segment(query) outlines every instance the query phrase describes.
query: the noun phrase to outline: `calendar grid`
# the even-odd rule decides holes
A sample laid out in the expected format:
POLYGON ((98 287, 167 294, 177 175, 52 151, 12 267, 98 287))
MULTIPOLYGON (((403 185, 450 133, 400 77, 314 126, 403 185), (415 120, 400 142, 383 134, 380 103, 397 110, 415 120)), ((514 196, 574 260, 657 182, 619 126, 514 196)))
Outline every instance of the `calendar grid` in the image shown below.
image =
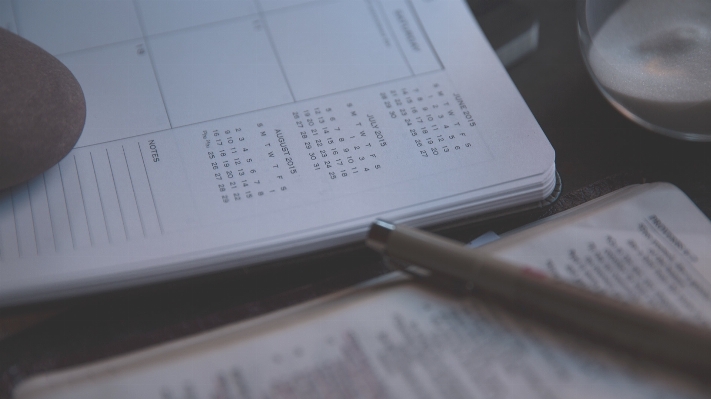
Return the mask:
POLYGON ((439 56, 430 39, 426 29, 425 29, 421 19, 412 3, 412 0, 405 0, 407 5, 416 21, 418 27, 423 35, 426 42, 437 61, 439 65, 441 70, 445 69, 440 57, 439 56))
MULTIPOLYGON (((85 32, 89 24, 74 28, 69 22, 83 18, 73 14, 73 3, 53 3, 57 19, 64 22, 58 35, 62 40, 47 36, 42 23, 59 24, 53 17, 27 17, 49 3, 43 0, 21 3, 11 0, 11 11, 21 33, 46 40, 51 51, 73 71, 84 88, 89 112, 85 132, 75 148, 82 148, 245 114, 399 80, 432 72, 435 61, 439 71, 444 68, 411 4, 405 2, 386 9, 381 1, 363 0, 359 2, 313 1, 279 7, 257 0, 234 7, 230 14, 182 19, 175 23, 166 22, 171 12, 131 0, 93 7, 101 8, 99 18, 117 18, 108 16, 107 11, 117 9, 134 22, 114 23, 114 32, 94 40, 73 42, 77 32, 85 32), (395 57, 391 61, 383 60, 384 68, 369 67, 373 77, 350 82, 351 77, 361 75, 359 62, 371 63, 370 58, 335 59, 342 64, 331 72, 333 64, 306 64, 299 58, 304 50, 318 56, 313 43, 305 42, 306 47, 293 51, 291 30, 279 23, 306 16, 312 21, 319 12, 334 13, 339 20, 323 26, 347 24, 348 10, 355 10, 369 31, 353 31, 395 57), (409 21, 409 27, 421 40, 422 54, 434 58, 430 67, 416 69, 403 47, 403 32, 396 32, 391 22, 392 7, 400 7, 409 21), (229 44, 231 55, 220 64, 209 63, 213 55, 199 48, 210 45, 212 51, 221 47, 209 43, 213 37, 229 44), (402 69, 398 73, 390 63, 396 59, 402 69), (243 62, 254 56, 254 64, 229 64, 243 62), (314 80, 331 79, 314 86, 314 80), (324 78, 317 68, 326 68, 324 78), (329 87, 329 92, 321 91, 320 86, 329 87), (244 33, 251 35, 235 42, 244 33), (207 105, 216 100, 217 108, 207 105), (166 21, 157 18, 166 14, 166 21)), ((298 42, 316 37, 298 33, 298 42)), ((353 49, 345 48, 340 54, 346 54, 353 49)))
MULTIPOLYGON (((180 126, 180 128, 184 128, 194 126, 198 126, 207 123, 215 122, 249 114, 259 111, 282 108, 286 105, 280 104, 253 111, 247 111, 240 113, 220 117, 199 122, 192 123, 188 125, 180 126)), ((384 84, 382 83, 374 83, 369 85, 365 86, 322 95, 311 98, 300 100, 293 102, 296 104, 330 97, 334 95, 338 95, 361 91, 365 89, 381 86, 384 84)), ((132 138, 139 137, 171 130, 172 129, 163 129, 134 135, 132 138)), ((413 78, 411 76, 390 80, 386 83, 396 83, 406 81, 413 78)), ((427 76, 437 74, 443 72, 440 70, 436 70, 418 74, 419 77, 427 76)), ((123 140, 125 138, 119 138, 114 140, 105 141, 106 144, 123 140)), ((87 145, 83 146, 76 146, 75 148, 80 148, 89 147, 92 145, 87 145)))
MULTIPOLYGON (((401 45, 394 32, 391 24, 387 17, 383 19, 388 28, 388 30, 395 43, 399 53, 407 65, 411 75, 412 76, 416 75, 409 61, 404 53, 401 45)), ((365 0, 373 15, 373 18, 377 20, 378 16, 372 4, 372 0, 365 0)), ((381 2, 376 0, 381 11, 384 16, 386 11, 384 10, 381 2)))
POLYGON ((141 30, 143 41, 146 47, 146 51, 147 51, 153 72, 155 80, 159 90, 165 113, 167 119, 171 129, 174 127, 170 119, 170 115, 168 111, 165 103, 165 99, 161 85, 161 83, 156 70, 154 58, 151 50, 151 46, 146 34, 145 25, 144 19, 136 2, 136 0, 133 0, 132 2, 138 21, 141 30))
MULTIPOLYGON (((107 74, 101 68, 113 68, 121 74, 140 69, 157 86, 154 93, 167 120, 163 128, 132 131, 131 136, 109 137, 96 142, 77 145, 71 166, 59 171, 65 202, 46 204, 13 198, 29 205, 14 217, 19 257, 45 252, 52 243, 47 236, 37 236, 36 226, 56 216, 61 230, 72 236, 70 245, 54 236, 54 252, 115 244, 134 238, 168 234, 176 228, 170 222, 174 209, 162 207, 168 189, 151 177, 158 160, 158 151, 165 155, 167 142, 158 138, 125 146, 117 141, 154 134, 167 134, 188 146, 186 137, 200 133, 203 137, 197 144, 208 152, 215 151, 215 159, 184 162, 200 174, 190 185, 207 186, 192 192, 212 204, 216 187, 222 203, 240 203, 236 209, 249 209, 279 200, 280 196, 298 196, 302 180, 320 180, 329 185, 348 185, 381 178, 387 170, 403 167, 388 160, 389 147, 407 144, 420 163, 443 157, 454 159, 476 156, 469 134, 462 131, 438 82, 445 70, 406 0, 387 3, 369 0, 351 2, 317 1, 272 10, 266 2, 255 2, 239 16, 206 22, 202 17, 167 23, 156 18, 165 10, 134 0, 121 1, 124 15, 130 15, 135 26, 126 39, 57 54, 74 66, 88 63, 100 78, 107 74), (229 70, 244 64, 259 68, 268 63, 273 67, 265 76, 271 79, 284 79, 288 101, 183 123, 174 120, 169 96, 176 97, 176 76, 170 68, 183 67, 206 68, 222 63, 229 70), (357 86, 344 78, 345 86, 325 81, 311 91, 294 87, 293 77, 303 73, 318 77, 318 66, 335 68, 337 79, 359 71, 361 61, 369 69, 357 86), (231 55, 255 57, 234 65, 234 58, 217 58, 197 47, 210 44, 210 51, 244 45, 231 55), (340 47, 346 38, 359 34, 351 57, 348 45, 320 59, 318 51, 340 47), (331 18, 307 34, 290 34, 305 21, 321 23, 323 13, 331 18), (280 112, 293 118, 291 124, 274 118, 261 119, 266 112, 280 112), (407 34, 416 36, 421 53, 413 56, 413 44, 407 34), (327 29, 342 31, 320 41, 327 29), (374 63, 362 55, 386 55, 374 63), (233 42, 238 38, 255 42, 247 45, 233 42), (368 101, 345 101, 351 95, 368 101), (67 223, 58 208, 61 204, 66 211, 67 223), (306 51, 303 59, 293 52, 306 51), (207 177, 198 171, 207 168, 207 177), (293 44, 306 43, 305 49, 293 44), (70 186, 64 188, 65 177, 70 186)), ((77 48, 93 42, 66 42, 54 43, 56 48, 77 48)), ((44 190, 22 193, 35 199, 36 195, 49 196, 46 180, 44 190)), ((20 15, 47 0, 29 1, 20 15)), ((176 161, 160 156, 160 166, 176 161)), ((36 30, 38 20, 24 21, 36 30)), ((66 20, 72 9, 59 12, 66 20)), ((210 207, 210 212, 222 212, 219 207, 210 207)), ((177 94, 193 94, 180 88, 177 94)), ((221 76, 206 83, 220 82, 221 76)), ((69 32, 68 37, 85 27, 69 32)), ((235 92, 245 98, 247 93, 235 92)))
POLYGON ((264 12, 262 8, 259 0, 254 0, 254 4, 258 11, 258 14, 263 24, 273 52, 278 63, 283 77, 289 90, 289 92, 292 98, 292 102, 297 102, 285 71, 284 66, 281 60, 278 52, 275 45, 269 26, 265 17, 264 16, 264 12))

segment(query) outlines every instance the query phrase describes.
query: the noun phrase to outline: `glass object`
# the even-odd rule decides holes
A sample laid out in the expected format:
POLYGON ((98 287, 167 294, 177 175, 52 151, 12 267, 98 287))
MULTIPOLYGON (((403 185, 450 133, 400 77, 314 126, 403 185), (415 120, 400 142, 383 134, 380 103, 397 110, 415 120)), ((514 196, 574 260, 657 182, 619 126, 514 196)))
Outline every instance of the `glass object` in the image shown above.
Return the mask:
POLYGON ((653 131, 676 138, 694 141, 711 141, 711 0, 578 0, 578 16, 579 36, 583 57, 592 76, 601 91, 618 110, 637 123, 653 131))

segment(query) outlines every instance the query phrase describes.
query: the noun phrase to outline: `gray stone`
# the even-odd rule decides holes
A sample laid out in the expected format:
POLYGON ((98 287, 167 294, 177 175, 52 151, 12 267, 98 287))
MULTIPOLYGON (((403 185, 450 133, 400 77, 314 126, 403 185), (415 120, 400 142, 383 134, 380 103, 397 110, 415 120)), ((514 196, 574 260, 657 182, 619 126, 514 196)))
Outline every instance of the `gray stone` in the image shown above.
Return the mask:
POLYGON ((85 99, 81 87, 70 71, 57 59, 36 45, 6 30, 0 28, 0 190, 28 180, 56 164, 73 148, 80 136, 84 126, 86 111, 85 99))

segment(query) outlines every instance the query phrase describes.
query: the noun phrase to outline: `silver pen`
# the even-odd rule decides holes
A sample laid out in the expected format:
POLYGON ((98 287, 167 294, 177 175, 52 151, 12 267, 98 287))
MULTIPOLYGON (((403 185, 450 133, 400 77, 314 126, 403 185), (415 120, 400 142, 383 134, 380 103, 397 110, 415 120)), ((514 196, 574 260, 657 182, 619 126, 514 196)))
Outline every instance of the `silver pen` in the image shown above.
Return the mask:
POLYGON ((368 246, 384 255, 392 267, 408 272, 418 277, 445 276, 463 284, 468 290, 482 295, 534 318, 579 333, 617 348, 654 360, 656 364, 671 367, 688 375, 692 375, 707 383, 711 380, 711 330, 685 322, 653 310, 615 300, 549 277, 545 274, 528 267, 517 266, 466 246, 461 243, 413 228, 379 220, 372 224, 366 240, 368 246))

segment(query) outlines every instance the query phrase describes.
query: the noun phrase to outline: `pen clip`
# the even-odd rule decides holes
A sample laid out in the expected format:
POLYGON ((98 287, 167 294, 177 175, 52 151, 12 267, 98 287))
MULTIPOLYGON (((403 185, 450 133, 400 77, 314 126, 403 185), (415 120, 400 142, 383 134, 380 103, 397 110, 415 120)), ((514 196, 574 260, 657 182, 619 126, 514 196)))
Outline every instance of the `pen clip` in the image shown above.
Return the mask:
POLYGON ((418 281, 441 288, 453 293, 462 294, 471 293, 474 291, 472 286, 463 282, 463 281, 442 273, 416 265, 404 262, 398 259, 384 255, 383 260, 386 266, 392 270, 401 271, 410 275, 418 281))
POLYGON ((392 258, 386 255, 383 258, 385 265, 389 268, 393 270, 403 271, 415 276, 420 277, 430 277, 434 271, 432 271, 423 267, 404 262, 401 261, 395 258, 392 258))

